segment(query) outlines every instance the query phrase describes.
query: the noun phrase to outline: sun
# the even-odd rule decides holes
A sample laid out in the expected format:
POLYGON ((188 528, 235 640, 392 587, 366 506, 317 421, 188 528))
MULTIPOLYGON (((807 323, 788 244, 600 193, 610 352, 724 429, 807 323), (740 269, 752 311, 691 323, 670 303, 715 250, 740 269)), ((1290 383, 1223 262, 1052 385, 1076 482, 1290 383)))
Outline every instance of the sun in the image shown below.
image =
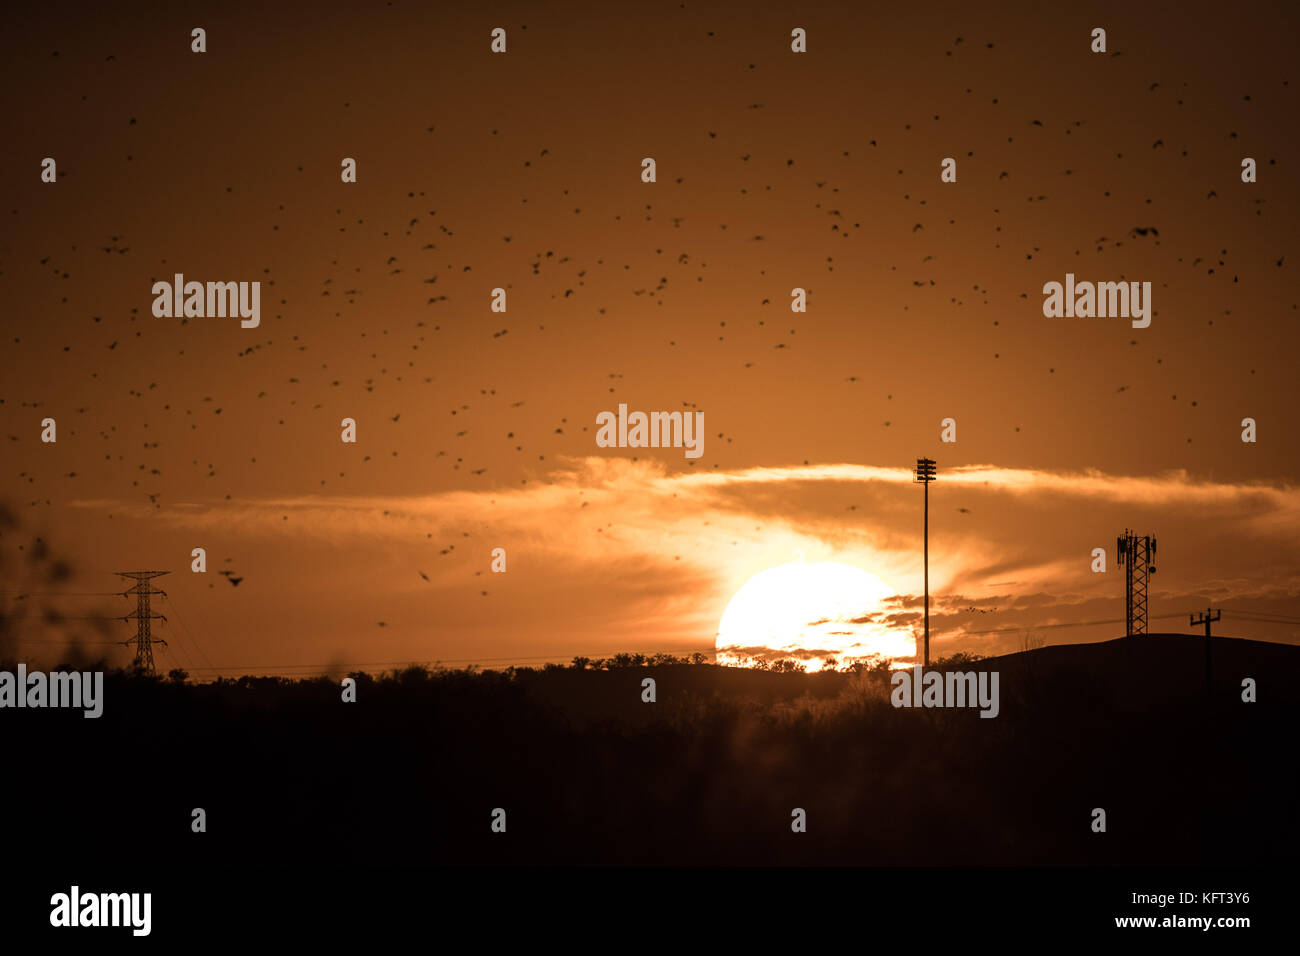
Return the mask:
POLYGON ((825 658, 833 657, 841 666, 878 655, 894 662, 913 659, 917 651, 912 631, 884 623, 886 601, 895 592, 876 576, 860 568, 839 562, 797 562, 773 566, 751 577, 731 599, 721 619, 716 640, 716 657, 719 664, 737 665, 753 659, 792 658, 804 664, 808 672, 823 669, 825 658))

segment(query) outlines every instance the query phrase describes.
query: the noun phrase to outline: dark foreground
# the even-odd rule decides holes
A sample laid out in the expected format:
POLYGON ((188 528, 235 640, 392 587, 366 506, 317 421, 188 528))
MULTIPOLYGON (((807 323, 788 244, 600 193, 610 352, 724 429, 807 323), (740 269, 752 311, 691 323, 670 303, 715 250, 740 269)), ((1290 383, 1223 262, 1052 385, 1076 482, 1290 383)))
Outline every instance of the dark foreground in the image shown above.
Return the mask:
POLYGON ((1048 648, 962 666, 1000 672, 1001 713, 981 720, 977 710, 895 710, 881 675, 779 674, 696 665, 476 673, 411 671, 386 680, 360 680, 357 703, 342 703, 339 682, 256 679, 194 686, 119 674, 107 678, 103 717, 87 721, 79 712, 0 710, 7 766, 3 799, 10 822, 7 852, 66 861, 207 864, 724 864, 1240 866, 1292 861, 1300 851, 1294 733, 1300 722, 1300 647, 1215 638, 1212 690, 1206 694, 1204 639, 1171 635, 1048 648), (1248 676, 1258 683, 1258 703, 1241 702, 1241 683, 1248 676), (642 679, 656 680, 658 702, 642 703, 642 679), (191 811, 206 810, 207 833, 191 832, 191 811), (807 833, 791 832, 793 809, 806 811, 807 833), (1092 832, 1094 807, 1106 812, 1106 833, 1092 832), (494 809, 505 810, 506 832, 492 832, 494 809))

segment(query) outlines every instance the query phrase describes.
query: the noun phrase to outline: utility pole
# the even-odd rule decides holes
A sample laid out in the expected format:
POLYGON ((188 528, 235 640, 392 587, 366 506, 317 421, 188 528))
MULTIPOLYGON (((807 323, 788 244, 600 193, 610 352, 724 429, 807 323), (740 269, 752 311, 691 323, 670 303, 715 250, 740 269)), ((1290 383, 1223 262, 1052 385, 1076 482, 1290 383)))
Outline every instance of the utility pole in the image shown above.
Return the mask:
POLYGON ((1221 610, 1207 608, 1206 612, 1190 616, 1190 624, 1194 627, 1203 623, 1205 630, 1205 680, 1207 699, 1211 693, 1212 652, 1211 623, 1221 619, 1221 610))
POLYGON ((165 593, 153 588, 150 581, 170 572, 164 571, 136 571, 132 572, 116 572, 119 576, 136 581, 135 585, 124 592, 125 597, 135 593, 137 597, 137 606, 135 611, 123 618, 126 622, 135 617, 137 625, 137 634, 133 641, 129 640, 121 642, 125 645, 136 644, 136 648, 133 666, 150 675, 156 674, 152 646, 155 642, 166 646, 166 640, 152 638, 150 623, 152 619, 166 620, 164 615, 151 613, 150 596, 165 593))
POLYGON ((1117 538, 1117 554, 1119 563, 1126 567, 1126 636, 1144 635, 1148 633, 1148 590, 1149 576, 1157 571, 1154 562, 1156 551, 1156 540, 1154 536, 1139 536, 1126 528, 1124 535, 1117 538))
POLYGON ((930 636, 928 589, 928 485, 937 478, 936 461, 926 458, 918 458, 914 481, 923 483, 924 487, 924 631, 924 666, 928 667, 930 662, 929 648, 930 636))

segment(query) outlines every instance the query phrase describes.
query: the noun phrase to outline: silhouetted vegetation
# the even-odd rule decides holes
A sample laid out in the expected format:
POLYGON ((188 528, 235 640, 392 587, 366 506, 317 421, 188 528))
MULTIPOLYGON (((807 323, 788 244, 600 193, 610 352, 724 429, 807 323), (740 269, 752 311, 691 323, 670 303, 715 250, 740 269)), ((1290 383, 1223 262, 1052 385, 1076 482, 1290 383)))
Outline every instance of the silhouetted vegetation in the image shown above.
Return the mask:
MULTIPOLYGON (((10 710, 2 714, 11 748, 8 798, 18 823, 15 849, 99 859, 105 854, 187 862, 456 863, 1228 864, 1290 861, 1300 847, 1292 803, 1299 782, 1289 735, 1296 725, 1300 648, 1216 637, 1213 699, 1204 694, 1202 639, 1156 635, 1092 645, 1054 646, 979 662, 1000 674, 1001 714, 981 720, 976 709, 895 709, 883 665, 804 674, 796 668, 742 669, 631 654, 544 667, 481 671, 411 668, 379 676, 357 673, 357 704, 342 703, 339 680, 248 677, 203 684, 117 672, 107 677, 103 718, 86 721, 79 712, 10 710), (1259 703, 1240 702, 1242 677, 1259 681, 1259 703), (190 832, 190 811, 207 811, 208 833, 190 832), (791 833, 791 810, 807 811, 808 833, 791 833), (1090 831, 1094 807, 1106 809, 1108 833, 1090 831), (490 832, 491 811, 507 811, 507 833, 490 832), (656 680, 657 702, 642 702, 644 677, 656 680)), ((970 669, 968 657, 942 666, 970 669)))

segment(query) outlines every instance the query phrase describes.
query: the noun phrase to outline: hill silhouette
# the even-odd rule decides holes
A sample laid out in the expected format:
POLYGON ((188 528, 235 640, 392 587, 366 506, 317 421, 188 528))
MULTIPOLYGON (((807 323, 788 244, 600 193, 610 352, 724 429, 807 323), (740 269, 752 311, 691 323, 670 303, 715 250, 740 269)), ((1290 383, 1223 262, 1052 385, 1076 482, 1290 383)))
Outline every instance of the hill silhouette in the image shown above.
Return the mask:
POLYGON ((1290 735, 1297 725, 1300 647, 1214 637, 1213 681, 1206 695, 1204 637, 1159 634, 1084 645, 1059 645, 936 669, 999 671, 1000 715, 982 720, 975 709, 909 709, 890 706, 887 672, 787 673, 686 663, 473 671, 411 669, 377 678, 358 674, 358 702, 342 703, 338 681, 247 678, 198 685, 117 672, 106 677, 104 717, 85 721, 78 712, 10 710, 3 717, 13 731, 12 831, 20 849, 90 860, 121 853, 140 860, 203 863, 587 864, 946 864, 1229 865, 1283 862, 1300 850, 1292 802, 1299 782, 1290 735), (190 832, 190 810, 206 809, 208 833, 190 832), (807 811, 807 833, 791 833, 792 809, 807 811), (1258 682, 1258 703, 1241 701, 1243 678, 1258 682), (490 832, 491 812, 506 809, 507 833, 490 832), (1108 832, 1091 832, 1091 813, 1105 808, 1108 832), (656 680, 657 702, 641 702, 644 677, 656 680))

